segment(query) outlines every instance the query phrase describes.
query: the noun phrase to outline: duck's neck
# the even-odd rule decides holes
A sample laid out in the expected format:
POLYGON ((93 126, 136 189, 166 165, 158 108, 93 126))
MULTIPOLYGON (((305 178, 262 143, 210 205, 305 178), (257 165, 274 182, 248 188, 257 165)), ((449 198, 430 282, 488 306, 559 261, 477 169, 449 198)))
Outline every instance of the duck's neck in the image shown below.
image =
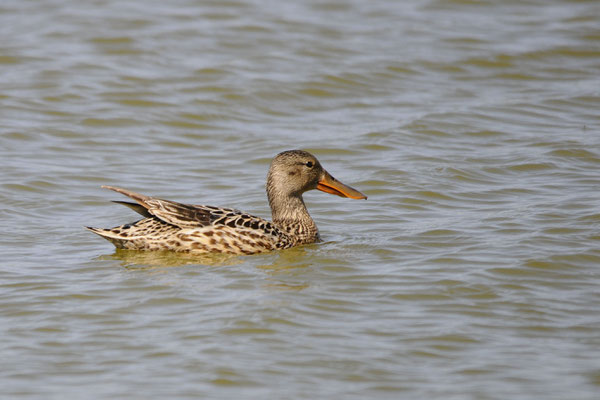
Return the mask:
POLYGON ((269 202, 271 209, 273 223, 277 223, 286 221, 291 222, 298 222, 305 221, 314 224, 313 220, 309 214, 304 202, 301 196, 292 196, 285 198, 269 198, 269 202))
POLYGON ((313 220, 309 214, 305 204, 301 195, 287 195, 273 187, 268 187, 267 192, 270 208, 271 206, 272 220, 275 225, 286 233, 296 238, 299 243, 311 243, 319 240, 318 230, 313 220))

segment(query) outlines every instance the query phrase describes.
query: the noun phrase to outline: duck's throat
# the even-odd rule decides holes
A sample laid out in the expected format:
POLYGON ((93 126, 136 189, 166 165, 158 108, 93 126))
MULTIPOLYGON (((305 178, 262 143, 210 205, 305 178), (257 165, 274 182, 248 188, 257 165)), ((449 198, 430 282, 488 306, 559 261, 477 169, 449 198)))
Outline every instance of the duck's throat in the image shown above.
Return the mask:
POLYGON ((312 243, 319 240, 318 230, 306 207, 302 198, 297 196, 291 196, 289 197, 276 199, 269 199, 272 213, 272 220, 275 225, 289 235, 294 237, 298 243, 312 243))

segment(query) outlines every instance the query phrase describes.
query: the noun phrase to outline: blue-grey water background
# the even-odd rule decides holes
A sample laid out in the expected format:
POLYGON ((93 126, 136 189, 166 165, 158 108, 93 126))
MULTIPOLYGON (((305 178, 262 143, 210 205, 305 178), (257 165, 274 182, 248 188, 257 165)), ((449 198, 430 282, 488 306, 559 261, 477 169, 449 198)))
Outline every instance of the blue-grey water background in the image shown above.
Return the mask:
POLYGON ((299 399, 597 399, 600 392, 600 5, 599 1, 517 0, 306 1, 218 0, 144 1, 7 0, 0 4, 0 397, 14 399, 214 398, 299 399), (124 199, 98 186, 112 184, 177 201, 234 207, 264 217, 270 217, 263 186, 269 161, 277 152, 295 148, 311 150, 335 177, 367 193, 368 201, 343 199, 317 191, 305 194, 306 202, 321 231, 324 243, 259 256, 194 258, 168 254, 116 252, 111 244, 82 229, 86 225, 108 227, 137 219, 131 211, 109 201, 124 199))

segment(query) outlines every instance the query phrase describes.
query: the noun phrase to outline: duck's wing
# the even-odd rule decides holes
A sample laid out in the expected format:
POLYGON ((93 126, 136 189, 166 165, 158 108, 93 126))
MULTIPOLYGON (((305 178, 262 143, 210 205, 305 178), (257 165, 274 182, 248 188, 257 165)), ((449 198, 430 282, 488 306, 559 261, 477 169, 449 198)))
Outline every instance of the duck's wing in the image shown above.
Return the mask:
POLYGON ((135 211, 144 216, 151 217, 153 216, 169 224, 184 228, 196 228, 210 225, 215 218, 222 215, 213 215, 217 208, 184 204, 143 195, 132 191, 117 187, 109 186, 101 186, 104 188, 112 190, 127 196, 136 201, 138 204, 123 202, 117 202, 131 208, 135 211))
POLYGON ((131 209, 141 215, 147 218, 151 218, 152 216, 153 215, 148 212, 147 208, 139 204, 130 202, 122 201, 111 201, 114 203, 123 205, 131 209))

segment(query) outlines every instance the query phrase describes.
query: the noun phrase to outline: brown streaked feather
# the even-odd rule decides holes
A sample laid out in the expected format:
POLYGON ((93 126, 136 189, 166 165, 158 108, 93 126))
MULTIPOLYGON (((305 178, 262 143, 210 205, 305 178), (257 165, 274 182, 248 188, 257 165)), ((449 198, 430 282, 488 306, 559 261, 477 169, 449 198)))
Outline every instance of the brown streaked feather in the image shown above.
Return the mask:
POLYGON ((210 210, 201 206, 194 206, 147 196, 128 190, 122 188, 111 186, 101 186, 104 188, 112 190, 125 195, 133 199, 140 205, 148 211, 142 214, 138 209, 125 204, 140 214, 150 216, 155 216, 166 223, 184 228, 191 228, 205 226, 209 225, 211 221, 210 210))
POLYGON ((184 228, 192 228, 206 226, 211 223, 211 218, 210 211, 201 207, 194 206, 161 199, 152 199, 147 201, 149 213, 155 216, 164 222, 184 228))
POLYGON ((159 242, 178 233, 181 229, 173 225, 167 224, 155 217, 140 219, 142 220, 108 229, 89 227, 85 227, 89 230, 99 235, 112 242, 116 247, 124 249, 149 249, 153 242, 159 242))
POLYGON ((141 205, 147 208, 148 208, 145 204, 145 200, 150 199, 152 198, 129 190, 128 190, 118 187, 111 186, 107 185, 104 185, 100 187, 102 188, 109 189, 125 195, 133 199, 141 205))
POLYGON ((131 209, 141 215, 148 218, 152 217, 152 213, 151 215, 144 206, 134 203, 122 201, 111 201, 114 203, 123 205, 131 209))

